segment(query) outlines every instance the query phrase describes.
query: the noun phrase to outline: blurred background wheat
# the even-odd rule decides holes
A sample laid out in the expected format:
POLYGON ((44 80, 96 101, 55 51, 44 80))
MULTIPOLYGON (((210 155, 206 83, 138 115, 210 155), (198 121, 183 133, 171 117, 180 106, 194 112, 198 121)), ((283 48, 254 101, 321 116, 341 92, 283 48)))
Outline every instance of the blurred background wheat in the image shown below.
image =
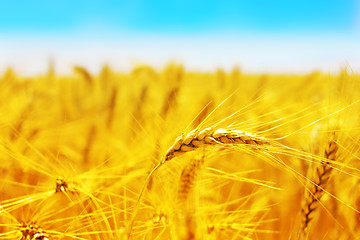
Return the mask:
POLYGON ((144 1, 128 3, 121 1, 81 1, 56 4, 43 1, 2 3, 0 19, 0 239, 38 240, 61 239, 188 239, 360 239, 359 137, 360 87, 359 67, 360 63, 359 7, 356 1, 339 2, 335 1, 281 1, 249 3, 244 1, 211 2, 159 1, 151 4, 144 1))
POLYGON ((84 67, 74 67, 74 75, 65 77, 49 74, 33 78, 20 78, 10 68, 1 78, 1 181, 1 239, 129 239, 275 239, 303 238, 322 239, 356 239, 359 235, 359 137, 358 100, 359 76, 345 71, 336 76, 317 73, 309 75, 247 75, 236 69, 229 73, 220 70, 213 74, 189 73, 180 65, 171 64, 160 73, 147 66, 139 66, 129 74, 117 74, 106 65, 98 75, 90 75, 84 67), (194 129, 198 132, 209 127, 234 131, 232 137, 224 130, 209 134, 217 143, 191 150, 195 143, 185 139, 202 139, 198 136, 183 137, 183 147, 170 147, 181 133, 186 135, 194 129), (147 176, 172 148, 184 153, 173 156, 152 174, 150 180, 146 181, 147 176), (265 142, 253 149, 252 139, 265 142), (233 137, 239 137, 239 145, 233 137), (224 139, 215 135, 228 136, 224 139), (143 188, 143 196, 138 199, 143 188))

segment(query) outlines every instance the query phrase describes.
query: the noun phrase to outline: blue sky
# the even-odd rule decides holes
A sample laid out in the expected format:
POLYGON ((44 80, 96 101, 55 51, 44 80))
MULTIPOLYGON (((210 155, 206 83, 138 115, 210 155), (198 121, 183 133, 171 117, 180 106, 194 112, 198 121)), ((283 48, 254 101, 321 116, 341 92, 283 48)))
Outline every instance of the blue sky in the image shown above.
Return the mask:
POLYGON ((310 71, 318 69, 330 70, 336 63, 340 66, 347 62, 354 65, 360 65, 360 18, 360 3, 356 0, 301 0, 293 1, 279 0, 275 1, 259 0, 215 1, 173 1, 169 0, 147 1, 143 0, 121 1, 105 0, 101 1, 87 0, 37 1, 20 0, 16 1, 2 1, 0 11, 0 70, 6 66, 12 66, 21 70, 36 69, 31 63, 44 67, 50 58, 55 60, 61 70, 72 64, 80 64, 91 67, 99 66, 105 63, 130 67, 140 62, 161 66, 170 61, 178 61, 194 69, 230 68, 239 64, 250 71, 270 71, 274 69, 287 71, 310 71), (113 57, 114 52, 122 56, 117 58, 113 57), (275 66, 276 61, 280 66, 275 66))
POLYGON ((282 0, 273 1, 263 0, 214 1, 208 0, 189 1, 179 0, 175 1, 167 0, 147 1, 143 0, 121 1, 115 1, 105 0, 101 1, 87 0, 38 1, 20 0, 16 1, 2 1, 0 12, 0 30, 8 32, 23 33, 69 33, 84 30, 92 27, 115 32, 186 34, 196 34, 216 32, 253 32, 257 33, 286 32, 296 33, 331 32, 345 32, 358 31, 357 15, 359 11, 356 0, 300 0, 296 1, 282 0))

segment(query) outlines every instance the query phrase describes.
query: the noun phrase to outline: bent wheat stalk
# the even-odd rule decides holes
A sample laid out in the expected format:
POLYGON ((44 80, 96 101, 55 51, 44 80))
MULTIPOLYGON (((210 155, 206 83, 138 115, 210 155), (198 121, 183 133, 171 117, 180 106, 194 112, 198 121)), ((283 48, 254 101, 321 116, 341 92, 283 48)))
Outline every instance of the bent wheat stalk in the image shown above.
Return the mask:
POLYGON ((191 131, 186 135, 182 135, 175 140, 175 142, 166 153, 162 159, 154 168, 148 175, 142 188, 135 206, 130 224, 128 233, 130 238, 131 234, 132 228, 143 193, 148 184, 149 181, 154 173, 163 165, 168 161, 178 156, 187 152, 193 151, 199 148, 207 146, 230 147, 235 147, 239 145, 246 145, 252 149, 257 148, 264 146, 268 146, 272 145, 272 141, 262 137, 244 131, 228 129, 218 128, 217 129, 215 124, 214 126, 203 129, 202 130, 198 129, 191 131))

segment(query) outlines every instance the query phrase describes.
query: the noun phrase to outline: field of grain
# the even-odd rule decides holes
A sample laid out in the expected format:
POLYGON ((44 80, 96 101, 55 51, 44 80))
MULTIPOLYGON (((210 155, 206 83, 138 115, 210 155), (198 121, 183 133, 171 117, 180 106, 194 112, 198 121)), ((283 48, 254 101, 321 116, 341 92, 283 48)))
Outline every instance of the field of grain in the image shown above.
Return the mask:
POLYGON ((36 240, 65 239, 123 240, 128 239, 261 239, 360 239, 360 152, 360 76, 346 68, 336 75, 317 72, 306 75, 249 75, 236 68, 229 72, 218 69, 208 73, 189 72, 180 65, 172 63, 159 72, 148 66, 138 66, 128 74, 117 73, 106 65, 98 75, 91 74, 84 68, 77 66, 71 76, 56 75, 51 70, 43 75, 25 78, 10 69, 0 74, 0 239, 36 240))

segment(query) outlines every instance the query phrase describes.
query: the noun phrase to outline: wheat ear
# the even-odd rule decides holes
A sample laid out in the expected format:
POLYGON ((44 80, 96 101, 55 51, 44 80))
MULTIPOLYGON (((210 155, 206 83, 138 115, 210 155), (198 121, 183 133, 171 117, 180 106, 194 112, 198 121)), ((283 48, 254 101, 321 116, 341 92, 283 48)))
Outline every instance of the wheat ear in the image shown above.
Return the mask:
POLYGON ((301 232, 302 236, 306 236, 310 223, 312 219, 312 213, 316 211, 318 202, 324 194, 324 190, 328 183, 332 170, 331 162, 336 160, 337 150, 338 152, 338 146, 335 140, 335 133, 330 136, 329 142, 324 152, 324 156, 326 160, 321 161, 321 165, 316 170, 316 178, 313 182, 316 184, 313 184, 309 194, 305 198, 305 203, 301 211, 302 212, 303 220, 301 232))
POLYGON ((88 72, 86 68, 78 66, 76 66, 73 68, 74 72, 75 72, 81 75, 89 86, 92 86, 93 84, 93 79, 92 75, 88 72))
POLYGON ((204 161, 203 157, 201 160, 194 158, 190 160, 190 161, 183 169, 180 176, 179 182, 178 195, 178 199, 181 203, 185 201, 188 197, 188 195, 192 188, 194 184, 197 172, 197 171, 204 161))
POLYGON ((188 239, 186 240, 193 239, 197 239, 196 232, 196 215, 194 215, 194 205, 189 195, 196 181, 196 176, 200 167, 204 162, 205 155, 200 159, 196 158, 192 158, 184 167, 181 173, 179 181, 178 196, 178 200, 180 209, 181 209, 179 213, 177 226, 179 233, 179 239, 183 240, 188 239))
POLYGON ((172 147, 166 153, 162 163, 168 161, 181 154, 192 151, 203 146, 212 145, 225 145, 230 146, 242 144, 257 146, 264 145, 269 145, 270 141, 265 138, 257 136, 253 134, 246 132, 237 130, 225 129, 220 128, 216 129, 214 127, 210 127, 204 129, 200 131, 196 129, 190 132, 186 136, 182 135, 178 137, 172 147))
POLYGON ((42 228, 41 230, 41 228, 38 225, 34 224, 30 224, 22 223, 21 227, 20 225, 20 230, 22 234, 22 236, 20 240, 49 240, 49 238, 42 228))

